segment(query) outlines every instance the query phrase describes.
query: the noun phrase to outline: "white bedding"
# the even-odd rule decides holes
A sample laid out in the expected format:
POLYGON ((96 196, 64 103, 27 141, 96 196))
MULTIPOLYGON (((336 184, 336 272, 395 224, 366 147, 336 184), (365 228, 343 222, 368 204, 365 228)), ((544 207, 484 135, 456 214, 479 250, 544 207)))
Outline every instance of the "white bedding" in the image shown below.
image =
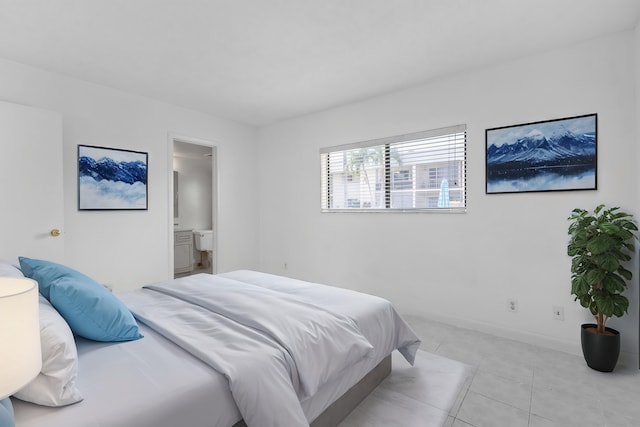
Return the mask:
POLYGON ((145 338, 139 340, 120 343, 103 343, 77 338, 79 362, 77 386, 82 392, 84 400, 76 404, 64 407, 54 408, 36 405, 13 398, 17 427, 154 427, 199 426, 230 427, 242 418, 229 391, 227 380, 205 364, 141 323, 140 329, 145 338))
POLYGON ((309 304, 303 303, 284 294, 254 285, 209 274, 199 274, 160 284, 151 285, 125 296, 124 301, 138 319, 197 357, 228 378, 232 394, 245 421, 250 426, 273 427, 303 427, 309 424, 298 402, 315 394, 320 386, 336 376, 344 369, 369 356, 373 348, 359 332, 351 320, 309 304))
POLYGON ((303 302, 315 305, 350 318, 355 322, 360 331, 373 346, 378 357, 372 367, 393 351, 397 349, 412 366, 421 342, 406 322, 402 319, 389 301, 379 297, 355 291, 255 271, 245 270, 238 270, 227 273, 219 274, 218 276, 232 279, 259 286, 286 294, 303 302))
MULTIPOLYGON (((56 425, 71 427, 95 426, 100 427, 123 426, 142 427, 199 426, 230 427, 241 418, 225 377, 147 327, 141 324, 145 339, 131 342, 109 344, 78 340, 80 364, 78 386, 86 400, 68 407, 55 409, 15 401, 17 427, 40 427, 56 425)), ((393 350, 397 348, 412 363, 420 341, 387 301, 379 298, 343 289, 330 287, 250 271, 237 271, 219 276, 239 280, 286 294, 303 302, 317 305, 334 313, 351 318, 374 348, 371 357, 364 359, 342 372, 339 377, 320 387, 312 397, 301 402, 301 407, 307 420, 313 420, 393 350)))

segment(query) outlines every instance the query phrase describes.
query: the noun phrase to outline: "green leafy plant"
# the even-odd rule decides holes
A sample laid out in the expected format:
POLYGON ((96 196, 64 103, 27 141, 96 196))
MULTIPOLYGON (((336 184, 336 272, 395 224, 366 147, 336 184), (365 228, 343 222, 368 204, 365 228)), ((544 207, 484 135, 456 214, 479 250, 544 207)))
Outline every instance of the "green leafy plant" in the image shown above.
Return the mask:
POLYGON ((627 288, 627 281, 631 280, 632 274, 622 263, 629 261, 634 251, 634 239, 638 229, 631 214, 620 211, 619 207, 607 208, 601 204, 591 212, 581 209, 574 209, 570 217, 568 255, 572 257, 571 273, 571 292, 584 308, 588 308, 597 321, 597 333, 601 334, 605 333, 605 323, 611 317, 620 317, 628 311, 629 301, 622 293, 627 288))

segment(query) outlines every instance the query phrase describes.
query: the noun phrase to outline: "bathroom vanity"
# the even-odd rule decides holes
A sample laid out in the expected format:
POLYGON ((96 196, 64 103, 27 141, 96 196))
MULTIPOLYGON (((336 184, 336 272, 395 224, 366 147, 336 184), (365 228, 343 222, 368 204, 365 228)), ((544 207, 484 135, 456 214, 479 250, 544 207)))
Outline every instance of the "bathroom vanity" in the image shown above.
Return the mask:
POLYGON ((193 229, 176 229, 174 232, 174 274, 183 273, 187 273, 193 270, 193 229))

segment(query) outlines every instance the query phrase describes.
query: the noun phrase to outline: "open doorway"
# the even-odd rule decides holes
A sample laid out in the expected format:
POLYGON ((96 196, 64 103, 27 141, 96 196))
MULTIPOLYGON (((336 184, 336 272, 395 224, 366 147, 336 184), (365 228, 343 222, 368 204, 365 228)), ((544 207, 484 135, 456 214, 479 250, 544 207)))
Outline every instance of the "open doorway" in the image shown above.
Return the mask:
POLYGON ((170 138, 171 163, 170 179, 172 190, 171 202, 173 243, 169 249, 173 264, 172 277, 181 277, 199 273, 217 273, 217 235, 216 231, 217 195, 217 159, 216 146, 210 142, 192 138, 174 136, 170 138))

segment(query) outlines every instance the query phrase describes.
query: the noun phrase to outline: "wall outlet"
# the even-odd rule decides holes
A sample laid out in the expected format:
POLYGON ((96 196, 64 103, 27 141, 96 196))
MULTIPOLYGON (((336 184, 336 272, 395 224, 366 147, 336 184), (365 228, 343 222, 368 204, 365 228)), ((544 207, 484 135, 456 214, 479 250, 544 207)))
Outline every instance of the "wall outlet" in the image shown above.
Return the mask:
POLYGON ((564 321, 564 308, 560 306, 554 306, 552 307, 553 317, 555 320, 564 321))
POLYGON ((511 312, 516 312, 518 311, 518 307, 517 300, 513 299, 508 299, 507 302, 507 310, 511 312))

